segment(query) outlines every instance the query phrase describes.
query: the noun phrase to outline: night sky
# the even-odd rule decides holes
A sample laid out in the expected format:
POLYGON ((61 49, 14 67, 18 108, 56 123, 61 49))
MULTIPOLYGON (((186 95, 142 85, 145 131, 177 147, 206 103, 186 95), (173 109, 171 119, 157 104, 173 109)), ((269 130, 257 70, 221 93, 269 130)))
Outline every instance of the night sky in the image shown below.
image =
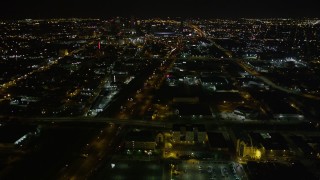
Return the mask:
POLYGON ((258 1, 248 0, 148 0, 130 0, 89 0, 45 0, 41 1, 35 0, 9 0, 9 2, 2 2, 0 8, 0 18, 4 19, 37 18, 77 17, 107 18, 117 16, 151 17, 199 17, 222 18, 229 18, 246 17, 250 18, 255 17, 261 18, 276 17, 320 17, 320 12, 316 4, 317 0, 262 0, 258 1))

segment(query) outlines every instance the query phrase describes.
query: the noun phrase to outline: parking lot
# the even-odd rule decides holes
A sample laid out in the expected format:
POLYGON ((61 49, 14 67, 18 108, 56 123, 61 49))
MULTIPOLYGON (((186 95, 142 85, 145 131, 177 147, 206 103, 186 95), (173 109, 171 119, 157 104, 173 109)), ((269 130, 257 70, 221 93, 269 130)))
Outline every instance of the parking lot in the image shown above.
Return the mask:
POLYGON ((99 178, 108 179, 156 179, 163 180, 161 179, 188 180, 209 180, 207 179, 216 180, 248 180, 247 176, 243 170, 242 165, 235 162, 227 161, 219 161, 203 160, 199 161, 194 159, 186 160, 152 161, 137 161, 125 160, 113 162, 113 167, 110 167, 110 163, 100 174, 99 178))
POLYGON ((165 172, 164 168, 167 167, 162 163, 160 163, 156 161, 136 161, 125 160, 121 161, 117 161, 112 163, 111 168, 109 163, 107 166, 110 168, 106 168, 106 170, 102 172, 100 172, 99 176, 98 176, 92 179, 99 179, 118 180, 129 180, 133 179, 146 180, 152 179, 154 180, 158 180, 167 179, 165 176, 165 172))
POLYGON ((247 179, 247 177, 243 169, 242 165, 239 164, 234 162, 225 162, 203 161, 189 160, 187 161, 182 161, 182 162, 172 166, 171 171, 172 175, 172 179, 210 179, 215 180, 213 179, 219 180, 217 179, 232 180, 247 179))

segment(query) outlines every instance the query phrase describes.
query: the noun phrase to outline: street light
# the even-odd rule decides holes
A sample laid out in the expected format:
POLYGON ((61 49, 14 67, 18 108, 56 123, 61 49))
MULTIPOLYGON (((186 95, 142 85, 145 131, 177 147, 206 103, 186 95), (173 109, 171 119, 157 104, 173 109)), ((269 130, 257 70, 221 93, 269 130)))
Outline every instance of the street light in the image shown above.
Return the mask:
POLYGON ((172 171, 174 167, 174 165, 172 164, 170 164, 171 168, 170 176, 170 180, 172 180, 172 174, 173 172, 172 171))
POLYGON ((150 155, 153 153, 150 151, 149 150, 147 154, 149 155, 149 162, 150 160, 150 155))

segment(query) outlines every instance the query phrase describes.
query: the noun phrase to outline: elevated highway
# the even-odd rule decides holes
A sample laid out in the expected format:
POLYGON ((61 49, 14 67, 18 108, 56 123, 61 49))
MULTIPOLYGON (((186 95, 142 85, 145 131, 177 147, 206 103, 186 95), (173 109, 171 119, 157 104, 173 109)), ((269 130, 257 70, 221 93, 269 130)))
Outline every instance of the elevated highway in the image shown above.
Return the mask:
POLYGON ((123 119, 104 117, 26 117, 28 118, 22 117, 0 117, 0 122, 14 122, 44 125, 66 124, 70 123, 71 124, 75 123, 98 124, 112 123, 114 124, 147 127, 172 128, 173 124, 197 124, 223 126, 229 126, 245 124, 258 125, 279 125, 298 124, 309 123, 309 120, 293 120, 289 121, 283 120, 282 121, 276 120, 270 120, 266 121, 258 120, 247 120, 243 121, 231 120, 225 120, 214 118, 192 119, 193 118, 185 119, 180 118, 168 120, 155 120, 133 119, 123 119))

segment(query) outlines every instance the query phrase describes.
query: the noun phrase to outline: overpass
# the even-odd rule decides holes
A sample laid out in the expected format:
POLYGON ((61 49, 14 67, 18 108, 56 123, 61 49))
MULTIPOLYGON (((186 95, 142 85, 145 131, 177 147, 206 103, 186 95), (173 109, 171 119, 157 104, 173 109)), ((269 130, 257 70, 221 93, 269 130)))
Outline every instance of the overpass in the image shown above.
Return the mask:
POLYGON ((207 36, 207 34, 197 26, 193 24, 189 23, 188 26, 194 30, 200 37, 207 38, 212 44, 226 55, 226 57, 231 58, 232 58, 232 53, 229 51, 225 49, 221 46, 216 43, 213 38, 207 36))
POLYGON ((14 122, 26 123, 44 125, 51 125, 69 123, 82 123, 103 124, 110 123, 123 125, 127 125, 147 127, 172 128, 173 124, 196 124, 213 125, 222 126, 226 125, 249 124, 283 125, 288 124, 299 124, 309 122, 309 120, 294 120, 288 121, 282 120, 284 121, 274 120, 265 121, 259 120, 247 120, 243 121, 231 120, 224 120, 217 118, 212 118, 194 119, 190 118, 184 119, 186 118, 180 118, 169 120, 154 120, 132 119, 123 119, 104 117, 0 117, 0 123, 9 121, 14 122))
POLYGON ((265 83, 274 88, 283 92, 290 94, 292 94, 300 96, 307 98, 316 100, 320 100, 320 97, 312 94, 307 93, 303 93, 292 90, 281 86, 273 82, 269 79, 260 74, 259 72, 254 69, 249 67, 242 59, 241 59, 234 58, 229 60, 233 60, 235 62, 246 71, 252 75, 256 77, 265 83))

